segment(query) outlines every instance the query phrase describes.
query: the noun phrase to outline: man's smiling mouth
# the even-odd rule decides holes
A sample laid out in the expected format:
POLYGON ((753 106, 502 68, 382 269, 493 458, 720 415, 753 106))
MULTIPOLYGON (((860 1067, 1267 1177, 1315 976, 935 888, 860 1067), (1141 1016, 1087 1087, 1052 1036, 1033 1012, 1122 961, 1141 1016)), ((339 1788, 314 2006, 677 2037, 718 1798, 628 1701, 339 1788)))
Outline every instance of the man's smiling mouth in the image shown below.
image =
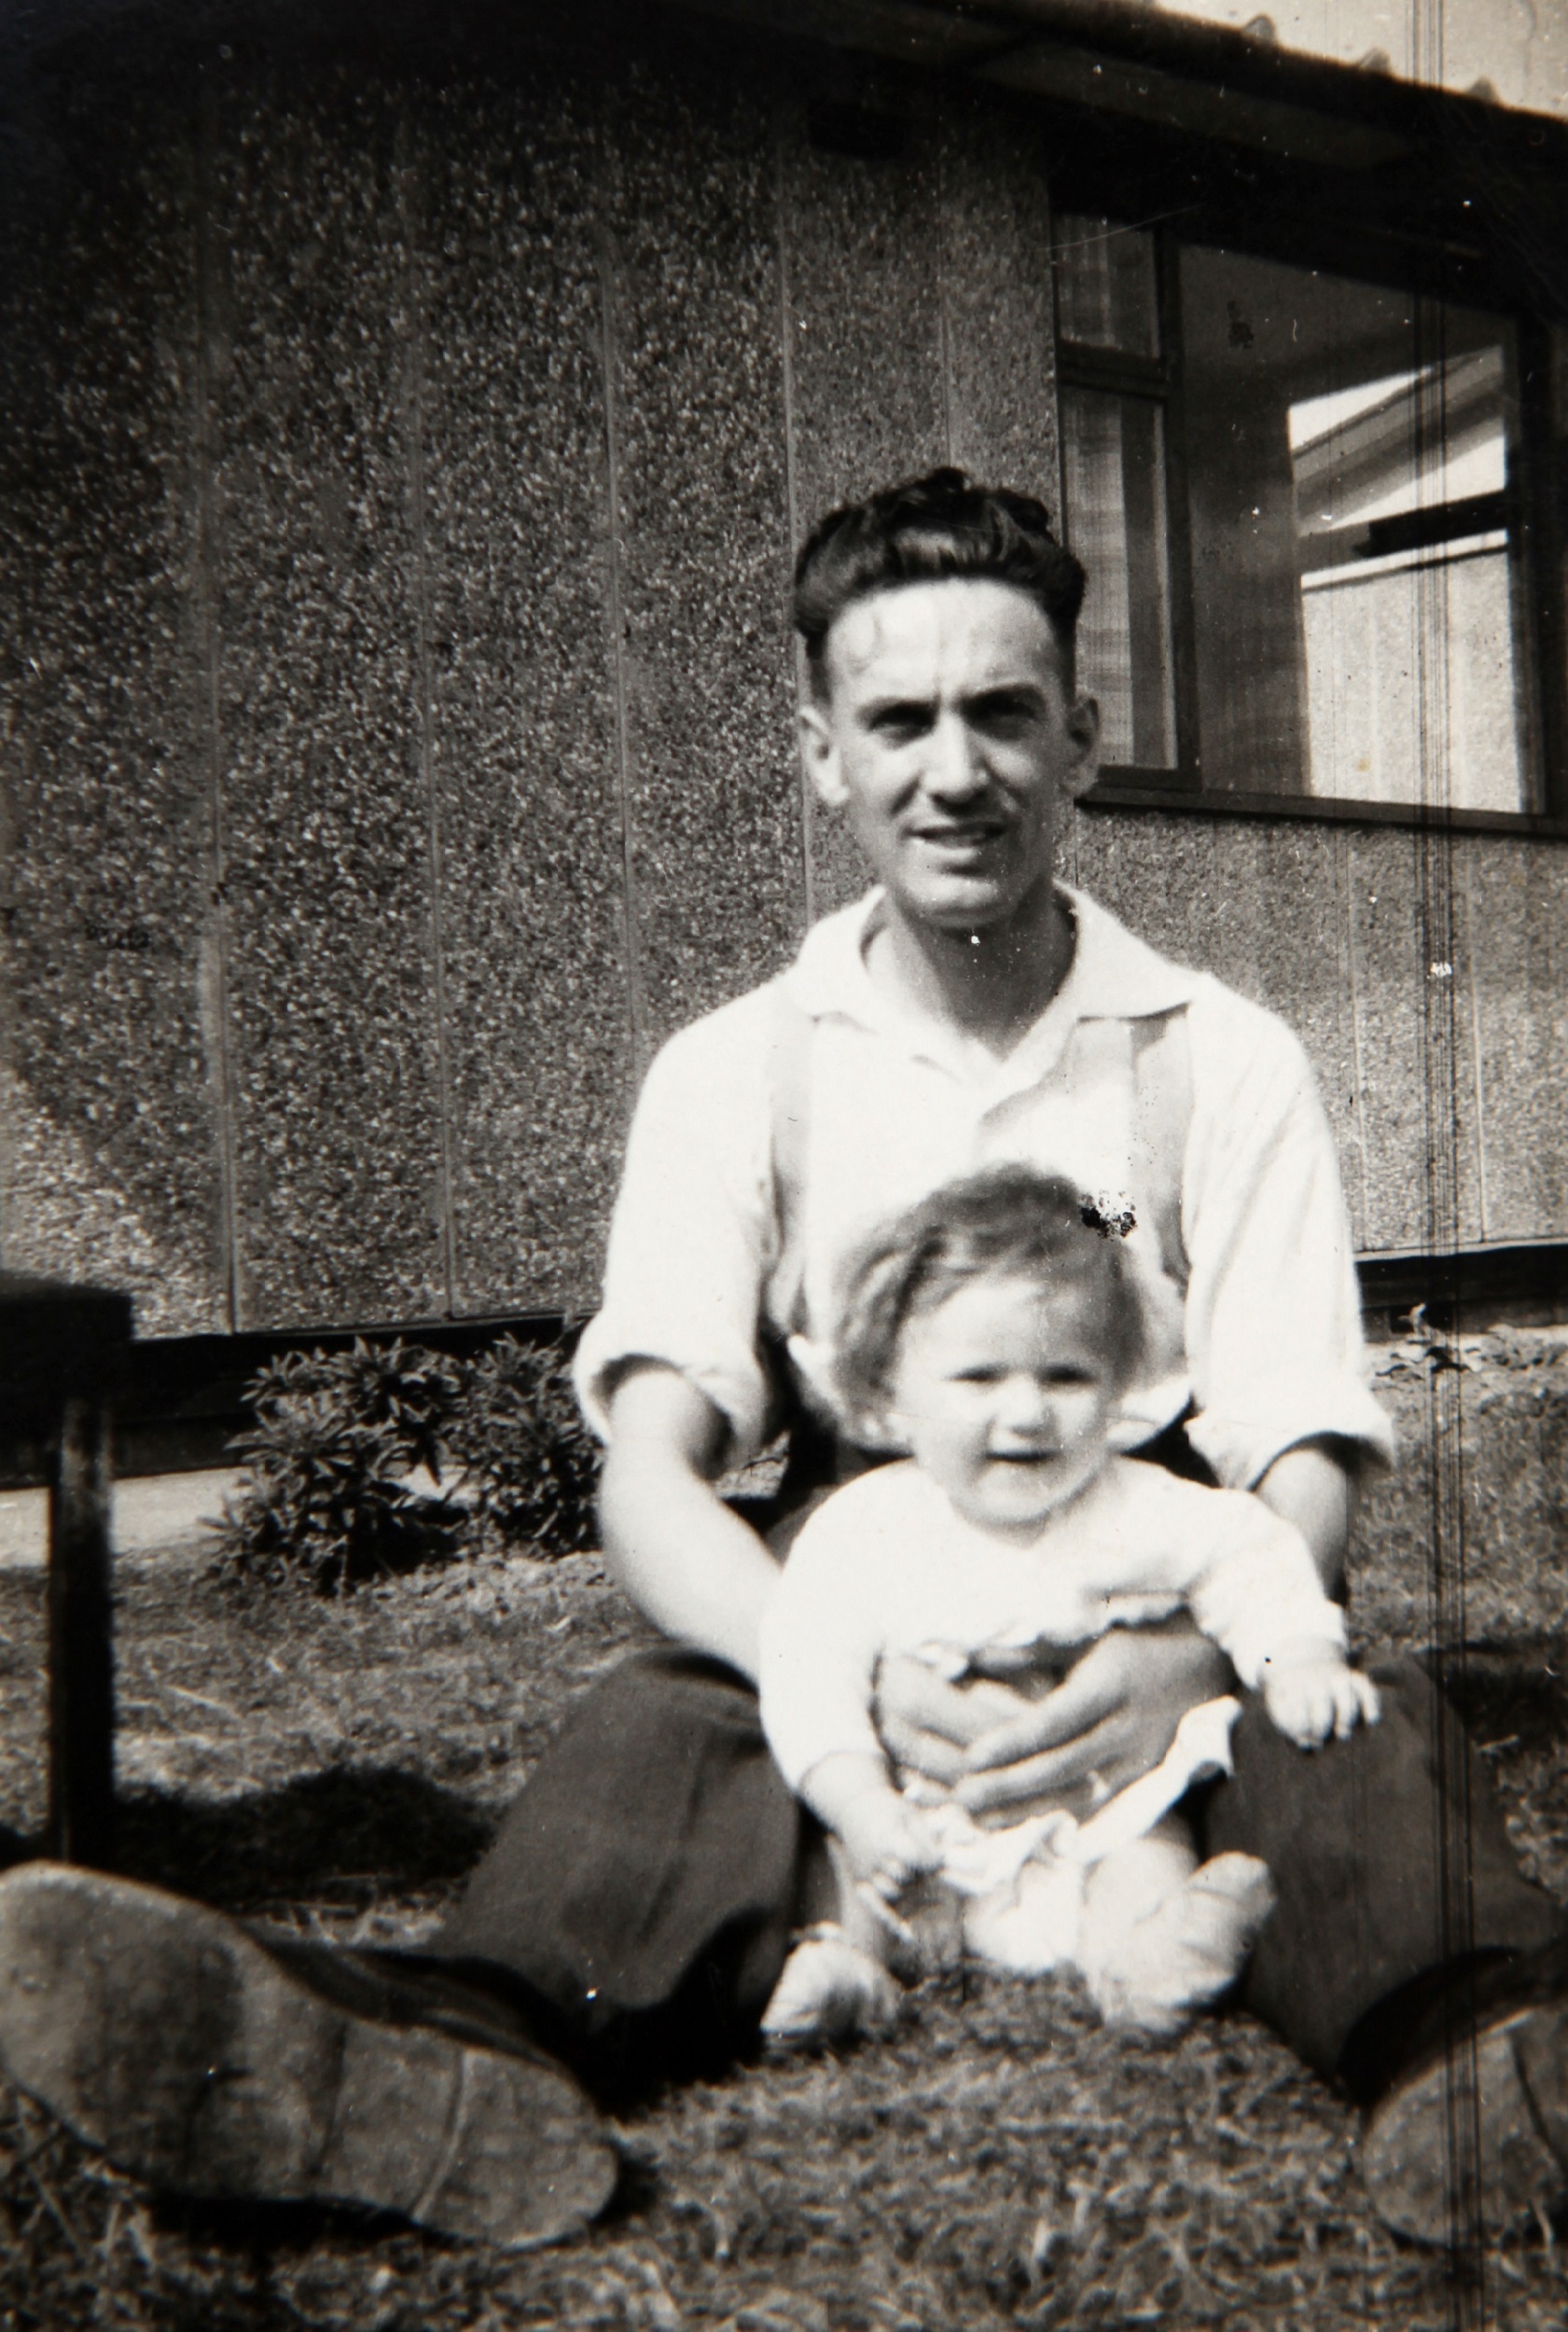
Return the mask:
POLYGON ((914 839, 934 848, 958 850, 978 847, 1004 838, 1008 829, 1000 823, 989 822, 958 826, 919 827, 912 830, 914 839))

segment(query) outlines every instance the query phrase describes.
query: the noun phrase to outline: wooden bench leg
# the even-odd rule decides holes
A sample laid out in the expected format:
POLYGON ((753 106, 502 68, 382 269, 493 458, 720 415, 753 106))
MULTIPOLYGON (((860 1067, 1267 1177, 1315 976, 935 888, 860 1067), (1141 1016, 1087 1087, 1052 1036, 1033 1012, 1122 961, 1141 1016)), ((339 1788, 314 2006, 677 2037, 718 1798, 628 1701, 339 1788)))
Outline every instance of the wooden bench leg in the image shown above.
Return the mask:
POLYGON ((114 1680, 110 1521, 109 1418, 103 1403, 72 1397, 65 1402, 50 1480, 48 1602, 49 1789, 46 1851, 56 1859, 108 1867, 114 1852, 114 1680))

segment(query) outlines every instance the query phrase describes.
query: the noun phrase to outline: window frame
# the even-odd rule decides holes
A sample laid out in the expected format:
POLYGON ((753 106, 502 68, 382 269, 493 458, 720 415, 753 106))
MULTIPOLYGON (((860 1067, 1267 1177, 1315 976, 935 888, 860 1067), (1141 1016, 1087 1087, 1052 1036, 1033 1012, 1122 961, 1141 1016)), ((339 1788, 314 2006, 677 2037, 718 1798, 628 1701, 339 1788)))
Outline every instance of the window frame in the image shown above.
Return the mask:
MULTIPOLYGON (((1539 313, 1478 281, 1452 281, 1451 254, 1406 246, 1396 254, 1344 249, 1343 229, 1292 234, 1270 204, 1250 232, 1202 201, 1182 207, 1177 225, 1134 212, 1120 222, 1153 236, 1159 354, 1145 356, 1075 343, 1062 333, 1054 233, 1051 257, 1058 387, 1148 398, 1163 408, 1173 706, 1177 761, 1174 770, 1123 765, 1103 770, 1080 802, 1088 809, 1179 810, 1205 814, 1568 838, 1568 624, 1564 611, 1564 486, 1568 438, 1554 428, 1554 391, 1568 403, 1568 348, 1554 358, 1550 327, 1539 313), (1509 811, 1312 795, 1235 791, 1204 785, 1200 757, 1180 278, 1180 250, 1186 243, 1392 286, 1416 297, 1479 305, 1512 326, 1520 425, 1514 454, 1510 522, 1516 544, 1515 587, 1525 605, 1517 630, 1521 752, 1533 807, 1509 811)), ((1118 218, 1103 193, 1052 174, 1051 214, 1118 218)), ((1059 503, 1070 532, 1063 449, 1059 447, 1059 503)))

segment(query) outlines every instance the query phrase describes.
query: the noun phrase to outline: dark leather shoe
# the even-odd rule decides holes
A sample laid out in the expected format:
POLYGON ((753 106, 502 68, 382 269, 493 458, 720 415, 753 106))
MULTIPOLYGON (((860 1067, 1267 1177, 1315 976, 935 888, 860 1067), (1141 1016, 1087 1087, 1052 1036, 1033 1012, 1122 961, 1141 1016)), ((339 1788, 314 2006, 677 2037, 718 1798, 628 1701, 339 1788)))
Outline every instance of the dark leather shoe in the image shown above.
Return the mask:
POLYGON ((1361 2152, 1362 2174, 1378 2214, 1390 2228, 1424 2243, 1460 2248, 1496 2237, 1537 2211, 1550 2213, 1568 2200, 1568 1938, 1491 1967, 1433 2011, 1426 2031, 1414 2036, 1410 2060, 1367 2116, 1361 2152))
POLYGON ((533 2044, 506 2008, 415 1964, 405 1978, 382 1963, 284 1944, 274 1951, 228 1917, 171 1895, 75 1867, 31 1862, 0 1877, 0 2066, 16 2084, 121 2167, 164 2189, 201 2198, 337 2200, 395 2213, 447 2234, 518 2248, 579 2229, 606 2203, 618 2164, 597 2114, 569 2074, 533 2044))

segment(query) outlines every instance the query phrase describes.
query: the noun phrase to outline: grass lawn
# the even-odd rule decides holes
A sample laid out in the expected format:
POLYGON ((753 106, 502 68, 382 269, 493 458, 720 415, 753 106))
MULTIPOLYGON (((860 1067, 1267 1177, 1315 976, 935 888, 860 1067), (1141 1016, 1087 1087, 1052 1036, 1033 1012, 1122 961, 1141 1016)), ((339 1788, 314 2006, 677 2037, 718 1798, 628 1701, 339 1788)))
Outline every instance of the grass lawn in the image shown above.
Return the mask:
MULTIPOLYGON (((756 2067, 667 2096, 618 2124, 628 2167, 612 2215, 577 2242, 523 2256, 482 2254, 344 2214, 199 2212, 159 2203, 75 2145, 35 2107, 0 2094, 0 2326, 360 2327, 372 2332, 456 2332, 465 2326, 728 2327, 730 2332, 941 2332, 945 2327, 1212 2325, 1256 2332, 1423 2332, 1451 2325, 1558 2332, 1568 2319, 1568 2246, 1537 2228, 1456 2280, 1444 2262, 1393 2242, 1367 2213, 1353 2168, 1352 2115, 1269 2035, 1240 2015, 1208 2020, 1173 2047, 1101 2033, 1070 1986, 973 1975, 927 1988, 894 2040, 811 2063, 756 2067)), ((516 1560, 406 1579, 331 1605, 293 1596, 245 1610, 187 1558, 120 1566, 119 1731, 125 1868, 237 1911, 355 1941, 417 1940, 429 1930, 573 1693, 640 1633, 591 1557, 545 1563, 516 1560)), ((1538 1875, 1568 1901, 1568 1694, 1546 1670, 1493 1661, 1471 1670, 1468 1710, 1508 1798, 1517 1839, 1538 1875)), ((41 1579, 0 1574, 0 1820, 24 1837, 41 1821, 41 1579)))

